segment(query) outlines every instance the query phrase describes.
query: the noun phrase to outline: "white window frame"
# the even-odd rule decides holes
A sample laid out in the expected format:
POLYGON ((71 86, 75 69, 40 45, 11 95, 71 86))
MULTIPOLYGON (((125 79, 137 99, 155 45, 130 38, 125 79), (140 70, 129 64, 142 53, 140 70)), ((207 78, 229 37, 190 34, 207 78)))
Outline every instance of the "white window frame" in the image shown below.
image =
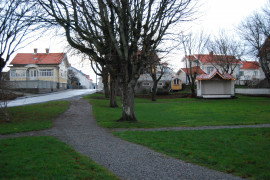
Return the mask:
POLYGON ((163 82, 158 82, 157 86, 163 86, 163 82))
POLYGON ((16 70, 10 70, 10 77, 16 77, 16 70))
POLYGON ((10 70, 10 77, 14 78, 19 77, 19 78, 22 77, 26 77, 26 71, 22 69, 12 69, 14 70, 10 70))
POLYGON ((54 69, 40 69, 39 71, 39 75, 42 77, 53 77, 54 75, 54 69))
POLYGON ((180 83, 180 79, 176 78, 176 80, 175 78, 173 82, 174 84, 175 85, 179 85, 180 83))
POLYGON ((253 76, 257 76, 258 72, 257 74, 257 71, 253 71, 253 76))
POLYGON ((207 68, 207 73, 210 74, 214 69, 214 67, 210 66, 208 67, 207 68))
POLYGON ((240 76, 244 76, 244 71, 240 71, 240 76))

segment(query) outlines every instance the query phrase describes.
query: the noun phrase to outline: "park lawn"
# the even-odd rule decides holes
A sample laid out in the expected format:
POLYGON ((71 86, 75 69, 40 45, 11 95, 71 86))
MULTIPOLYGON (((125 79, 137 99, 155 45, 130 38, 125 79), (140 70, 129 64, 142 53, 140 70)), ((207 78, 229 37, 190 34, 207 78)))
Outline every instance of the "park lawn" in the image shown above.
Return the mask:
POLYGON ((0 134, 5 134, 22 132, 38 130, 46 129, 52 127, 52 121, 59 115, 67 110, 70 104, 70 102, 66 101, 51 101, 53 102, 49 102, 40 104, 36 104, 24 106, 12 107, 8 108, 9 118, 10 116, 11 122, 12 123, 8 123, 4 122, 3 116, 1 114, 0 119, 0 134))
POLYGON ((87 157, 79 154, 73 149, 64 143, 60 141, 53 137, 48 137, 44 136, 42 137, 27 137, 4 139, 0 140, 0 167, 1 171, 0 175, 0 179, 118 179, 113 174, 99 165, 95 163, 87 157))
POLYGON ((114 132, 112 133, 126 140, 149 147, 154 150, 185 161, 188 162, 208 167, 210 168, 240 176, 244 178, 259 179, 270 179, 270 162, 269 164, 270 156, 270 128, 246 128, 242 129, 231 129, 209 130, 178 131, 156 131, 150 132, 136 131, 114 132))
MULTIPOLYGON (((148 99, 143 99, 135 98, 135 111, 138 122, 134 123, 126 122, 116 122, 121 116, 121 108, 109 108, 109 100, 105 99, 101 94, 94 94, 86 97, 93 106, 93 112, 97 120, 99 125, 109 128, 144 128, 167 127, 193 126, 238 125, 259 124, 270 123, 270 98, 264 97, 254 97, 240 96, 236 99, 221 99, 211 100, 187 98, 163 99, 159 99, 155 103, 148 99)), ((120 99, 118 103, 121 107, 120 99)))

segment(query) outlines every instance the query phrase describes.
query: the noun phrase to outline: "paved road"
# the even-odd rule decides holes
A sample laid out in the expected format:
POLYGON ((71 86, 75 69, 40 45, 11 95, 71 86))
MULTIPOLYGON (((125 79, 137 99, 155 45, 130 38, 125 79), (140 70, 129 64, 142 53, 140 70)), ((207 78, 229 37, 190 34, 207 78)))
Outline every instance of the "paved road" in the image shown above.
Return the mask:
POLYGON ((32 104, 46 102, 55 100, 66 99, 74 98, 82 96, 89 94, 92 94, 96 92, 96 89, 77 89, 79 90, 71 89, 73 90, 68 90, 56 92, 45 94, 39 94, 32 96, 28 96, 16 99, 8 102, 8 107, 19 106, 27 105, 32 104))

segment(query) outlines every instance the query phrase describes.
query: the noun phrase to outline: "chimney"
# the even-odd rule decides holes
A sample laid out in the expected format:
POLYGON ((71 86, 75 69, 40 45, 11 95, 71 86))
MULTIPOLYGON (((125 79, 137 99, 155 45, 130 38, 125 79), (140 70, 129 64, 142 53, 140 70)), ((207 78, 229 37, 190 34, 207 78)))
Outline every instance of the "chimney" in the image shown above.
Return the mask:
POLYGON ((49 48, 47 48, 45 50, 47 55, 48 53, 49 55, 49 48))
POLYGON ((37 50, 39 49, 35 48, 34 49, 34 54, 37 54, 37 50))
POLYGON ((211 56, 213 56, 213 51, 210 51, 209 54, 211 56))

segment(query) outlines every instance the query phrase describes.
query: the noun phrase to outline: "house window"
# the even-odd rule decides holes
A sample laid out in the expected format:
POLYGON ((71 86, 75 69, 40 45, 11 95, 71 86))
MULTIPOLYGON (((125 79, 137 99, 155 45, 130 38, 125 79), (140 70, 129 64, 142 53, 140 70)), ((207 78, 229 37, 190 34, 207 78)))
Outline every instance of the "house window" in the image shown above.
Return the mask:
POLYGON ((25 77, 26 73, 25 70, 11 70, 10 72, 10 76, 13 77, 25 77))
POLYGON ((10 77, 16 77, 16 70, 10 70, 10 77))
POLYGON ((158 82, 158 86, 163 86, 163 82, 158 82))
POLYGON ((257 76, 257 71, 254 71, 253 74, 255 76, 257 76))
POLYGON ((179 79, 174 79, 174 85, 179 85, 179 81, 180 83, 179 79))
POLYGON ((240 71, 240 76, 244 76, 244 71, 240 71))
POLYGON ((52 69, 41 69, 39 70, 40 76, 46 77, 50 77, 54 76, 54 70, 52 69))
POLYGON ((150 86, 150 83, 148 82, 143 82, 143 84, 141 85, 146 86, 150 86))
POLYGON ((214 69, 214 67, 207 67, 207 73, 210 74, 214 69))

